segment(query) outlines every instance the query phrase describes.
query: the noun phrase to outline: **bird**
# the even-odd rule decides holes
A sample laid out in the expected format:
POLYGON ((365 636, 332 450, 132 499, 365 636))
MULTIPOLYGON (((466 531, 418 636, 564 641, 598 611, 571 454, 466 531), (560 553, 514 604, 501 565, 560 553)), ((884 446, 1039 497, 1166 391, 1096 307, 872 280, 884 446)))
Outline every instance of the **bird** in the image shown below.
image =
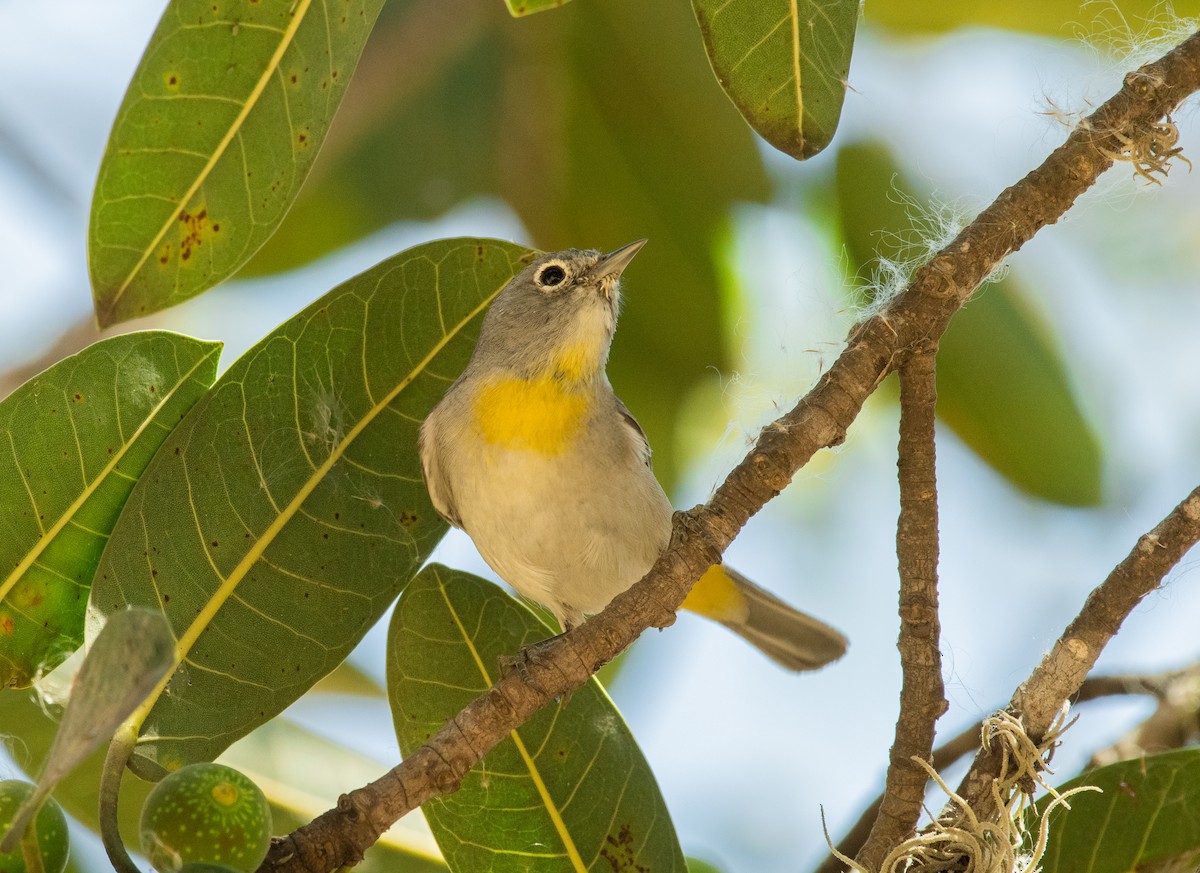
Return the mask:
MULTIPOLYGON (((674 509, 652 469, 650 445, 642 428, 611 386, 605 370, 621 304, 621 275, 647 240, 639 240, 605 254, 593 249, 570 249, 537 256, 505 285, 484 314, 477 343, 466 367, 423 421, 417 436, 422 473, 434 508, 450 524, 466 532, 487 564, 520 595, 547 608, 567 633, 642 578, 669 544, 674 509)), ((813 670, 837 659, 846 651, 847 640, 839 631, 791 606, 724 564, 715 564, 696 583, 682 607, 724 625, 788 670, 813 670)))

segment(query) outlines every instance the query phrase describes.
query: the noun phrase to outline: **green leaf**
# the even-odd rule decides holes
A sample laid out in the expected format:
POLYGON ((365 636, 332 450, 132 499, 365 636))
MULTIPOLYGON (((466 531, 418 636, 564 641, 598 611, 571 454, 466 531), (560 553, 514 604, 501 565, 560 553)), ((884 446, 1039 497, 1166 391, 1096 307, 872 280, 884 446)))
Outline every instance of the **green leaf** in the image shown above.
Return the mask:
MULTIPOLYGON (((553 702, 490 752, 453 794, 439 796, 422 806, 451 871, 537 871, 686 870, 669 814, 647 763, 613 703, 593 679, 563 704, 553 702)), ((499 658, 553 634, 533 613, 496 586, 480 578, 435 564, 426 568, 412 581, 393 613, 388 642, 388 689, 401 753, 410 755, 464 706, 494 684, 499 658)))
MULTIPOLYGON (((277 833, 288 833, 335 804, 338 793, 378 777, 381 767, 345 746, 319 736, 282 717, 273 720, 233 745, 221 759, 251 776, 269 798, 277 833), (340 775, 336 788, 331 773, 340 775)), ((0 734, 21 739, 14 749, 18 765, 28 774, 36 773, 46 757, 57 727, 54 717, 31 695, 12 694, 0 709, 0 734)), ((355 869, 364 873, 384 873, 401 870, 405 873, 434 873, 446 866, 430 855, 431 836, 426 828, 423 841, 417 825, 410 821, 385 833, 355 869)), ((101 750, 92 754, 60 783, 53 794, 69 814, 91 831, 98 832, 99 783, 105 752, 101 750)), ((139 779, 126 778, 123 783, 120 822, 121 835, 126 845, 137 845, 141 807, 152 785, 139 779)))
MULTIPOLYGON (((1196 799, 1200 794, 1200 749, 1191 748, 1125 761, 1092 770, 1058 787, 1060 793, 1082 785, 1098 786, 1104 793, 1084 792, 1069 798, 1070 810, 1056 807, 1049 816, 1049 840, 1041 868, 1046 873, 1125 873, 1136 870, 1194 870, 1200 854, 1200 818, 1196 814, 1196 799)), ((1051 798, 1043 798, 1036 807, 1038 817, 1045 810, 1051 798)))
MULTIPOLYGON (((58 723, 51 713, 32 693, 6 695, 4 705, 0 707, 0 735, 19 738, 19 743, 14 744, 14 760, 29 775, 36 774, 44 762, 57 732, 58 723)), ((94 832, 98 832, 99 778, 105 755, 104 748, 94 752, 60 782, 53 792, 54 797, 72 817, 94 832)), ((137 845, 140 807, 151 787, 140 780, 126 779, 122 796, 123 802, 120 812, 120 830, 127 845, 137 845)))
MULTIPOLYGON (((335 805, 340 795, 380 777, 383 769, 380 764, 340 743, 322 736, 281 717, 268 722, 234 744, 221 757, 221 761, 243 772, 262 788, 272 805, 276 833, 283 833, 313 819, 335 805)), ((446 870, 428 828, 420 816, 406 816, 382 836, 355 868, 356 873, 376 871, 403 871, 407 873, 429 873, 446 870)))
POLYGON ((341 0, 333 5, 299 0, 172 0, 152 37, 120 107, 100 169, 92 205, 89 233, 89 261, 97 317, 102 326, 167 308, 206 290, 238 270, 278 227, 313 163, 383 0, 341 0))
POLYGON ((1125 34, 1141 32, 1143 22, 1154 20, 1160 22, 1166 19, 1160 0, 1121 0, 1120 4, 1098 4, 1094 7, 1071 0, 1017 0, 1005 3, 971 0, 949 3, 938 0, 909 0, 903 3, 872 2, 865 5, 864 16, 869 23, 908 33, 940 32, 957 28, 985 26, 1037 33, 1078 41, 1082 33, 1125 34))
POLYGON ((521 17, 538 12, 556 8, 565 4, 569 0, 504 0, 512 17, 521 17))
POLYGON ((819 2, 812 0, 692 0, 708 56, 719 83, 747 122, 774 147, 800 160, 814 156, 828 145, 834 134, 842 109, 860 5, 858 0, 819 2))
POLYGON ((320 679, 313 687, 314 692, 326 694, 338 694, 358 697, 381 698, 386 695, 386 691, 375 679, 358 668, 351 661, 347 660, 338 665, 333 671, 320 679))
POLYGON ((714 249, 735 202, 766 199, 769 187, 755 139, 715 87, 688 7, 678 3, 573 3, 567 11, 514 22, 492 0, 457 4, 454 28, 419 13, 429 5, 400 4, 385 11, 345 107, 346 133, 330 142, 282 229, 248 268, 259 272, 292 267, 398 220, 431 218, 479 195, 501 197, 513 207, 540 249, 587 248, 610 250, 643 236, 651 239, 624 280, 625 303, 608 372, 615 387, 644 427, 655 450, 655 470, 669 490, 675 476, 675 415, 690 387, 714 368, 727 368, 714 249), (409 57, 419 51, 424 79, 404 82, 390 72, 391 57, 409 57), (397 154, 420 173, 395 171, 397 154))
MULTIPOLYGON (((951 322, 939 345, 937 382, 939 416, 981 458, 1016 486, 1037 497, 1066 505, 1091 506, 1101 502, 1101 449, 1079 406, 1049 325, 1031 306, 1018 282, 1011 277, 983 286, 951 322)), ((839 150, 837 168, 838 197, 842 229, 852 267, 864 276, 876 258, 902 263, 925 254, 929 234, 938 230, 922 225, 911 213, 917 201, 885 147, 877 145, 854 145, 839 150)))
POLYGON ((0 843, 0 852, 12 852, 28 824, 57 785, 110 737, 170 667, 173 642, 166 620, 157 611, 135 608, 113 614, 90 644, 85 658, 72 684, 71 695, 35 790, 14 816, 8 833, 0 843))
POLYGON ((336 288, 273 331, 232 366, 172 434, 134 490, 103 556, 89 602, 89 621, 133 604, 163 610, 176 634, 175 671, 130 719, 140 734, 131 767, 151 779, 185 764, 212 759, 237 738, 274 716, 340 663, 415 572, 444 532, 422 483, 416 447, 418 426, 470 357, 482 311, 530 255, 523 247, 496 241, 464 239, 432 242, 398 254, 336 288))
POLYGON ((1102 502, 1100 447, 1076 402, 1064 366, 1050 339, 1044 321, 1032 309, 1012 278, 984 287, 976 298, 957 314, 941 342, 937 383, 940 417, 979 455, 1007 479, 1033 495, 1064 505, 1091 506, 1102 502))
POLYGON ((211 385, 222 345, 162 331, 126 334, 101 341, 43 371, 0 402, 0 422, 7 438, 0 464, 0 565, 6 572, 0 579, 0 687, 22 687, 58 664, 81 643, 87 593, 104 544, 137 478, 179 419, 211 385))

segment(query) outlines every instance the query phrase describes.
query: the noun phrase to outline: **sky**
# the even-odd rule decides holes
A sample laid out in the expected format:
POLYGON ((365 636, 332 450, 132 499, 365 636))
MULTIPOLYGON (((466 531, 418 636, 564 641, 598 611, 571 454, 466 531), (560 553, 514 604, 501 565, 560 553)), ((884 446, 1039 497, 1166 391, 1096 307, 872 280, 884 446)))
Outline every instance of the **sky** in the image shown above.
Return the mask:
MULTIPOLYGON (((1195 387, 1200 262, 1200 177, 1177 164, 1164 186, 1149 186, 1119 165, 1059 224, 1046 229, 1011 261, 1059 340, 1080 400, 1105 449, 1105 504, 1097 509, 1065 509, 1024 497, 990 471, 944 428, 939 433, 943 655, 950 709, 938 733, 948 737, 1003 703, 1077 611, 1085 595, 1200 479, 1200 402, 1195 387)), ((845 631, 852 645, 844 660, 814 675, 785 674, 717 627, 690 616, 640 641, 611 690, 658 777, 685 849, 728 870, 783 871, 810 868, 824 855, 819 809, 836 839, 880 788, 896 714, 895 455, 896 407, 874 397, 839 449, 824 452, 739 535, 726 558, 749 576, 845 631)), ((28 359, 90 310, 84 244, 89 196, 109 125, 162 5, 141 0, 111 5, 65 0, 54 4, 0 4, 0 181, 0 369, 28 359)), ((968 217, 1039 162, 1067 134, 1056 113, 1089 110, 1116 89, 1130 62, 1083 43, 976 30, 940 38, 896 40, 866 31, 857 45, 839 139, 883 138, 915 177, 968 217)), ((793 404, 835 357, 855 314, 847 305, 841 258, 815 221, 783 203, 739 208, 730 258, 745 295, 731 333, 743 352, 737 371, 717 375, 718 396, 696 400, 681 444, 691 462, 674 499, 681 508, 704 500, 746 450, 757 429, 793 404)), ((409 245, 459 233, 529 241, 514 214, 499 202, 465 204, 432 225, 401 224, 293 274, 223 287, 159 317, 157 325, 227 342, 226 363, 293 312, 345 278, 409 245)), ((1154 671, 1184 665, 1200 655, 1194 624, 1200 603, 1193 555, 1134 614, 1100 659, 1101 672, 1154 671)), ((330 736, 353 735, 355 745, 387 767, 397 755, 385 706, 363 703, 338 709, 303 700, 288 715, 330 736)), ((1148 713, 1144 700, 1088 704, 1054 762, 1064 778, 1148 713)), ((828 154, 803 168, 767 153, 781 190, 803 194, 828 154)), ((464 537, 451 535, 434 558, 494 578, 464 537)), ((353 657, 357 666, 382 679, 385 623, 380 622, 353 657)), ((1185 107, 1177 114, 1185 155, 1196 152, 1196 110, 1185 107)))

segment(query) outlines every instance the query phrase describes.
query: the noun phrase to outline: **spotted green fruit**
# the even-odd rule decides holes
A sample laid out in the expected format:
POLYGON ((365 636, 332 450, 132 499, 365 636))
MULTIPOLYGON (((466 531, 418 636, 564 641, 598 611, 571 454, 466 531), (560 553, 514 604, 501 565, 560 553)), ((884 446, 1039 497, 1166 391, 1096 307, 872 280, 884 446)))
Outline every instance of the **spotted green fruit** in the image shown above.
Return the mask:
MULTIPOLYGON (((41 854, 44 873, 62 873, 66 866, 69 852, 67 824, 62 808, 52 799, 48 799, 37 816, 36 831, 41 854)), ((0 838, 6 833, 9 825, 22 803, 35 791, 33 784, 20 780, 0 781, 0 838)), ((0 854, 0 873, 25 873, 26 867, 22 851, 20 847, 12 852, 0 854)))
POLYGON ((259 788, 241 772, 220 764, 202 763, 187 766, 168 775, 152 789, 143 807, 140 824, 141 849, 160 873, 178 873, 184 865, 221 865, 246 873, 254 871, 265 857, 271 834, 271 813, 265 797, 259 788))

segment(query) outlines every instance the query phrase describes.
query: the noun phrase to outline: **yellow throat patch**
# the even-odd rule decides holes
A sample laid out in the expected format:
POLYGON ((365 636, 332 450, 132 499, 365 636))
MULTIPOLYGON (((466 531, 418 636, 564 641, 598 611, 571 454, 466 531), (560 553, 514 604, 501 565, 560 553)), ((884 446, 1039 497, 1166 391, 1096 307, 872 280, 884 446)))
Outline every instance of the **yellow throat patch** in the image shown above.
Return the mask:
POLYGON ((473 412, 476 425, 486 442, 507 449, 524 450, 547 456, 561 455, 569 446, 581 428, 589 406, 590 393, 573 390, 595 368, 595 356, 582 346, 569 346, 556 356, 548 374, 529 379, 501 377, 488 380, 473 398, 473 412))

